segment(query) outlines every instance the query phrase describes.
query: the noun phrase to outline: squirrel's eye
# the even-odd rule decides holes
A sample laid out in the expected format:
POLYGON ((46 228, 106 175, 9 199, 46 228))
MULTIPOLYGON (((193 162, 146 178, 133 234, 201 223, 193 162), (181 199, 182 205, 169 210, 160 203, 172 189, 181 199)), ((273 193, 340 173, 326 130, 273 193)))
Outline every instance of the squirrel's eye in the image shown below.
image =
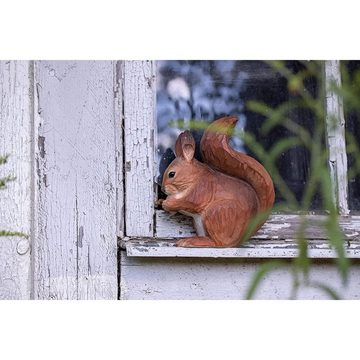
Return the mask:
POLYGON ((172 172, 168 172, 170 173, 168 174, 169 178, 173 178, 174 177, 176 173, 173 171, 172 172))

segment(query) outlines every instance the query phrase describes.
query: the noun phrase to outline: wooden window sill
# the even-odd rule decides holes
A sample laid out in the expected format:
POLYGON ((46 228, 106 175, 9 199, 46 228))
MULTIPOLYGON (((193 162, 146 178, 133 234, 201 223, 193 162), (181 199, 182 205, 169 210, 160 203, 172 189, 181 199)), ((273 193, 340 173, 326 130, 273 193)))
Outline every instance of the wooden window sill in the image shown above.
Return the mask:
MULTIPOLYGON (((127 256, 132 257, 171 257, 194 258, 292 258, 298 255, 297 241, 290 239, 282 240, 269 240, 251 239, 248 243, 236 248, 188 248, 176 247, 174 239, 136 238, 126 238, 120 243, 126 251, 127 256)), ((337 258, 336 253, 330 246, 328 242, 322 239, 308 240, 308 256, 311 258, 337 258)), ((348 258, 360 258, 360 240, 345 240, 345 250, 348 258)))

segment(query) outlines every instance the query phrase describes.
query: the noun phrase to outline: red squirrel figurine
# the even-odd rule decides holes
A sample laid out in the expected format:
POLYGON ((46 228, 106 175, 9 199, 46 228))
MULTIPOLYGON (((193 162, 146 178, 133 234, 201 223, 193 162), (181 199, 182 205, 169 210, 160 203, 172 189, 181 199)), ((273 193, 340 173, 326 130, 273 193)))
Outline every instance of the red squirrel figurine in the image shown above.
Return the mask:
MULTIPOLYGON (((204 133, 200 145, 201 152, 204 163, 200 162, 194 158, 195 148, 195 141, 189 130, 180 134, 176 142, 175 149, 176 157, 165 171, 162 184, 162 189, 168 196, 162 203, 163 209, 170 212, 179 212, 193 218, 197 236, 180 239, 175 245, 183 247, 237 247, 241 242, 248 224, 255 215, 261 212, 266 212, 272 208, 275 196, 273 183, 271 177, 262 165, 253 158, 231 148, 229 144, 229 137, 237 121, 237 117, 229 116, 218 119, 211 123, 204 133)), ((253 234, 262 226, 266 219, 262 219, 262 223, 257 227, 253 234)))

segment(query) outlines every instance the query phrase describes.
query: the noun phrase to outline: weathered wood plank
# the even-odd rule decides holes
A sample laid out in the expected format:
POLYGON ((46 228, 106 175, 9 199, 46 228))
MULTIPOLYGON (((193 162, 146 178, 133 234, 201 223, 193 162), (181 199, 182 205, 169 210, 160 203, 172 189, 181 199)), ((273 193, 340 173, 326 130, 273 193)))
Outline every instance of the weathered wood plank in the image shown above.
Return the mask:
MULTIPOLYGON (((151 258, 129 257, 122 250, 121 261, 121 290, 120 299, 129 300, 211 300, 244 299, 253 277, 259 266, 269 260, 265 259, 221 258, 216 259, 194 258, 151 258)), ((345 299, 360 299, 360 294, 360 261, 355 259, 349 271, 349 281, 347 286, 343 288, 340 276, 332 260, 314 259, 312 263, 310 274, 310 280, 320 282, 330 286, 345 299)), ((288 299, 291 295, 292 276, 291 271, 291 264, 287 267, 283 267, 266 274, 255 295, 255 299, 288 299)), ((328 295, 319 289, 300 287, 297 299, 328 299, 328 295)))
POLYGON ((156 237, 161 238, 168 238, 187 237, 196 234, 192 219, 190 217, 183 215, 179 213, 171 214, 162 210, 156 210, 155 214, 156 218, 156 237))
MULTIPOLYGON (((323 224, 326 219, 326 215, 308 215, 304 216, 296 215, 280 214, 282 215, 271 215, 268 220, 258 232, 252 237, 258 239, 295 239, 301 223, 305 220, 307 224, 305 232, 306 237, 312 239, 327 239, 323 224)), ((196 233, 193 227, 191 218, 180 214, 171 215, 161 210, 156 210, 156 217, 157 230, 156 235, 160 238, 174 238, 191 236, 196 233)), ((360 216, 339 216, 339 223, 347 239, 360 239, 360 216)))
MULTIPOLYGON (((179 257, 220 258, 292 258, 298 256, 298 245, 296 240, 286 239, 288 240, 265 240, 253 239, 240 247, 236 248, 184 248, 175 246, 175 240, 166 239, 160 239, 156 240, 150 239, 132 239, 125 242, 127 256, 132 257, 179 257)), ((336 252, 330 247, 329 243, 323 240, 314 240, 308 240, 308 258, 337 258, 336 252)), ((360 240, 350 240, 345 244, 345 251, 348 258, 360 258, 360 240)))
POLYGON ((34 255, 34 298, 39 299, 117 299, 117 248, 116 225, 116 188, 118 181, 116 174, 116 134, 118 121, 115 117, 116 87, 114 83, 116 77, 114 63, 110 61, 36 61, 35 66, 35 204, 34 255))
POLYGON ((337 87, 341 87, 341 82, 340 61, 336 60, 331 61, 325 61, 326 91, 326 108, 327 140, 329 152, 329 165, 333 182, 335 201, 341 214, 345 215, 349 213, 348 200, 347 162, 345 134, 345 122, 342 98, 336 94, 331 88, 332 83, 335 83, 337 87))
POLYGON ((151 61, 124 61, 124 110, 125 122, 124 127, 125 137, 125 175, 126 213, 125 217, 126 221, 126 234, 129 236, 153 236, 154 230, 154 202, 155 198, 154 183, 154 147, 155 125, 155 64, 151 61))
POLYGON ((123 147, 124 143, 123 138, 123 125, 124 127, 123 108, 123 62, 117 60, 114 64, 114 89, 115 93, 114 102, 115 128, 115 137, 116 155, 115 159, 116 163, 116 173, 117 179, 116 193, 117 213, 117 233, 118 237, 123 238, 125 235, 125 209, 124 186, 123 165, 124 161, 123 152, 123 147))
POLYGON ((7 300, 18 300, 16 299, 26 300, 31 298, 31 276, 30 243, 27 239, 20 237, 0 237, 0 300, 6 299, 7 300))
MULTIPOLYGON (((0 155, 9 155, 8 163, 0 166, 0 177, 9 175, 17 178, 15 181, 8 183, 7 187, 0 191, 0 230, 17 231, 30 235, 31 229, 31 129, 32 103, 32 64, 28 61, 0 61, 0 155)), ((0 299, 29 299, 31 294, 30 273, 30 240, 19 237, 0 237, 0 299)))

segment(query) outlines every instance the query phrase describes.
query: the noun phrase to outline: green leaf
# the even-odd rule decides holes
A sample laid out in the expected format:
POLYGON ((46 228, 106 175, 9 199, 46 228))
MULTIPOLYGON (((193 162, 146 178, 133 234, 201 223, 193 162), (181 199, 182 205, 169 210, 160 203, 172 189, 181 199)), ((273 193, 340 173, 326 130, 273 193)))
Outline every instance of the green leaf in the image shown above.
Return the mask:
POLYGON ((309 287, 318 288, 322 290, 327 294, 328 294, 331 299, 335 300, 339 300, 341 299, 339 295, 331 288, 325 284, 318 282, 312 282, 309 287))
POLYGON ((238 135, 261 162, 270 174, 277 189, 281 194, 287 202, 289 207, 293 209, 297 209, 297 200, 295 196, 281 176, 277 168, 275 163, 269 158, 269 154, 267 152, 261 144, 257 142, 254 135, 248 132, 238 133, 238 135))
POLYGON ((338 221, 337 216, 329 216, 325 223, 326 233, 328 237, 329 241, 331 245, 335 250, 337 257, 335 260, 336 263, 344 284, 346 284, 347 280, 349 264, 349 260, 346 256, 344 242, 345 237, 343 233, 340 228, 338 221))
MULTIPOLYGON (((0 230, 0 237, 11 236, 17 236, 29 238, 27 237, 29 236, 21 232, 4 230, 0 230)), ((0 178, 0 190, 6 187, 6 184, 11 181, 15 181, 15 177, 10 176, 6 176, 8 177, 0 178)), ((0 165, 2 165, 6 163, 8 159, 9 156, 7 155, 5 156, 0 156, 0 165)))
POLYGON ((251 100, 246 103, 248 110, 258 113, 264 116, 269 117, 274 111, 273 109, 263 102, 251 100))
POLYGON ((0 190, 4 188, 5 188, 7 183, 15 180, 15 177, 9 176, 8 176, 4 178, 0 178, 0 190))
POLYGON ((285 61, 281 60, 273 60, 271 61, 267 61, 267 64, 271 66, 274 70, 280 73, 284 76, 286 77, 287 76, 292 75, 290 71, 287 68, 285 64, 285 61))
POLYGON ((326 171, 322 171, 321 178, 322 182, 321 185, 321 192, 325 207, 329 212, 324 224, 326 234, 328 238, 329 243, 334 249, 337 255, 335 261, 342 278, 344 285, 347 281, 347 278, 349 265, 349 261, 346 256, 344 245, 345 236, 340 228, 337 210, 335 205, 333 196, 331 180, 329 171, 324 170, 326 171))
POLYGON ((303 76, 299 73, 290 78, 288 82, 288 87, 289 91, 295 93, 300 91, 303 87, 303 76))
POLYGON ((201 130, 205 130, 209 125, 209 123, 205 121, 198 119, 193 119, 185 121, 184 119, 177 119, 175 120, 170 120, 169 122, 169 126, 184 130, 184 129, 201 130))
POLYGON ((25 234, 21 232, 11 231, 4 230, 0 230, 0 237, 9 236, 16 236, 28 238, 28 235, 25 234))
POLYGON ((311 263, 310 260, 308 256, 308 245, 307 240, 303 238, 299 238, 298 241, 299 256, 295 259, 295 265, 302 270, 305 278, 307 281, 308 277, 311 263))
POLYGON ((268 112, 268 117, 266 121, 262 124, 261 131, 265 135, 275 127, 275 126, 282 125, 288 121, 288 116, 291 110, 298 108, 307 108, 307 104, 301 99, 294 99, 281 104, 276 108, 268 112))
POLYGON ((296 146, 302 145, 302 143, 299 138, 293 137, 289 137, 291 138, 285 138, 280 140, 276 142, 277 143, 271 147, 269 154, 269 161, 274 162, 277 160, 280 155, 289 149, 290 149, 296 146))
POLYGON ((6 164, 8 159, 9 155, 4 155, 6 156, 0 156, 0 165, 6 164))
POLYGON ((252 299, 259 285, 264 278, 266 274, 270 272, 278 269, 286 265, 284 261, 276 259, 277 260, 272 260, 265 263, 261 265, 254 275, 247 292, 246 297, 247 300, 252 299))
POLYGON ((252 235, 259 226, 259 225, 264 223, 268 218, 272 211, 270 208, 269 210, 261 212, 259 212, 251 219, 244 232, 244 234, 242 240, 244 242, 249 240, 252 235))

